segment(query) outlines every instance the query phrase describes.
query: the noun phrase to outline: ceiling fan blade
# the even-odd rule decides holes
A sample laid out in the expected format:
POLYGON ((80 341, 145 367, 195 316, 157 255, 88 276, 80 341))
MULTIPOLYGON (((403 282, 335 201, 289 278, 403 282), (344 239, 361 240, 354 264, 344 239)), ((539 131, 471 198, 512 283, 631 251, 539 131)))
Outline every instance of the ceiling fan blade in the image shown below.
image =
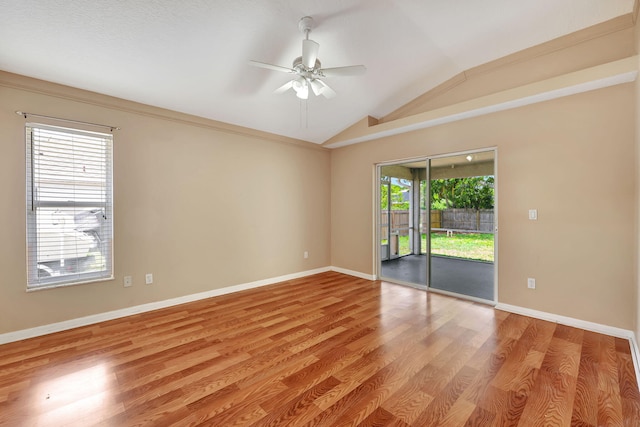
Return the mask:
POLYGON ((314 79, 309 81, 309 83, 315 95, 318 96, 321 94, 324 89, 324 87, 318 79, 314 79))
POLYGON ((285 92, 293 87, 293 80, 289 81, 274 91, 275 94, 281 94, 285 92))
POLYGON ((289 73, 296 73, 293 69, 276 65, 261 62, 250 60, 248 64, 253 66, 267 69, 277 71, 289 73))
POLYGON ((312 40, 304 39, 302 47, 302 62, 305 67, 309 69, 314 69, 317 58, 319 49, 319 44, 312 40))
POLYGON ((343 76, 352 76, 361 75, 366 72, 366 67, 363 65, 356 65, 354 66, 349 66, 330 68, 326 68, 319 70, 322 76, 326 77, 343 76))
POLYGON ((309 80, 309 83, 313 91, 316 96, 322 95, 329 99, 333 98, 337 95, 336 92, 325 83, 321 80, 317 79, 309 80))
POLYGON ((329 99, 333 98, 338 95, 337 94, 336 92, 325 83, 321 80, 317 79, 314 81, 317 81, 322 87, 321 91, 320 92, 325 98, 329 99))

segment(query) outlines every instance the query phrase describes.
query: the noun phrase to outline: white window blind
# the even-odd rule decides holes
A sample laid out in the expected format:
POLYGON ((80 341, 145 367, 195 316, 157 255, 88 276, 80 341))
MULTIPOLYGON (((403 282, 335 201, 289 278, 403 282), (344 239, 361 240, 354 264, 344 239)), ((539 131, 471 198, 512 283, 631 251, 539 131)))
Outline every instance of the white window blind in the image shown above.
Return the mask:
POLYGON ((81 283, 113 278, 112 260, 113 213, 112 198, 112 135, 73 129, 28 123, 26 127, 27 192, 27 221, 28 289, 34 289, 81 283))

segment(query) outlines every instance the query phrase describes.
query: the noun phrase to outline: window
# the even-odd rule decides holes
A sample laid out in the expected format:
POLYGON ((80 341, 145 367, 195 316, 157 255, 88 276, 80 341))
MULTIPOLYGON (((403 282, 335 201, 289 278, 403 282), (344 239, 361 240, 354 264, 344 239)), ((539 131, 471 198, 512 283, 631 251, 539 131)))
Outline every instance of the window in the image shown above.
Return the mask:
POLYGON ((28 289, 39 289, 113 278, 112 259, 112 236, 113 232, 112 207, 112 135, 86 131, 28 123, 26 127, 27 217, 28 289))

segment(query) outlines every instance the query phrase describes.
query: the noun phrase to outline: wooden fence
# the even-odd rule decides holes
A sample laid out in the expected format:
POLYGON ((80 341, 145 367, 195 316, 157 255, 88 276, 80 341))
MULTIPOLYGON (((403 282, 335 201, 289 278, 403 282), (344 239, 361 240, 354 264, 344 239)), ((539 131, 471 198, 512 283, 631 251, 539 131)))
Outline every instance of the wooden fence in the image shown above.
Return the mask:
MULTIPOLYGON (((430 215, 431 229, 438 229, 465 230, 471 231, 492 233, 494 229, 494 213, 493 209, 474 210, 475 209, 448 209, 446 210, 431 210, 430 215)), ((401 235, 408 235, 410 222, 409 211, 405 210, 400 210, 396 211, 391 211, 391 229, 401 235)), ((388 226, 388 216, 383 214, 381 220, 381 235, 386 237, 388 226)), ((421 210, 421 224, 426 224, 426 220, 427 210, 421 210)), ((426 227, 421 227, 421 233, 427 232, 426 227)))
POLYGON ((448 209, 443 211, 442 212, 442 217, 441 228, 459 230, 468 230, 492 233, 494 230, 494 213, 493 209, 483 209, 479 210, 469 209, 448 209))

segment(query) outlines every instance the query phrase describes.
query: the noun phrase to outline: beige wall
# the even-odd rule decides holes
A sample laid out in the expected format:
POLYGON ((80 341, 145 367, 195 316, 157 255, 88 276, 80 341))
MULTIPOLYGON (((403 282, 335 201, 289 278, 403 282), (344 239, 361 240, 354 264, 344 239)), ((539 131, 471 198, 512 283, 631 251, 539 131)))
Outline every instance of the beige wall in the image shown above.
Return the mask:
POLYGON ((373 274, 373 235, 374 165, 379 162, 448 153, 495 146, 498 150, 499 284, 498 298, 500 302, 628 329, 635 328, 635 208, 634 83, 613 87, 360 144, 332 150, 332 266, 373 274), (538 208, 540 218, 535 222, 527 220, 527 210, 538 208), (533 292, 526 287, 527 276, 537 278, 537 289, 533 292))
POLYGON ((330 153, 314 145, 169 112, 0 72, 0 333, 4 333, 147 303, 329 266, 330 233, 330 153), (114 152, 115 238, 115 280, 26 293, 25 228, 25 187, 24 118, 15 114, 16 110, 119 126, 121 130, 115 132, 114 152), (126 289, 122 284, 124 275, 133 275, 134 286, 126 289), (154 285, 144 285, 144 273, 154 273, 154 285), (305 249, 311 256, 303 260, 305 249))
MULTIPOLYGON (((636 237, 636 243, 635 250, 636 256, 635 260, 636 264, 636 323, 634 328, 636 335, 636 341, 640 343, 640 107, 640 82, 635 81, 635 115, 636 163, 634 179, 636 186, 635 192, 636 202, 635 209, 636 221, 634 233, 636 237)), ((640 24, 636 22, 634 38, 636 52, 640 52, 640 24)), ((639 2, 636 0, 635 7, 638 8, 639 2)), ((637 67, 640 71, 640 60, 637 67)))

